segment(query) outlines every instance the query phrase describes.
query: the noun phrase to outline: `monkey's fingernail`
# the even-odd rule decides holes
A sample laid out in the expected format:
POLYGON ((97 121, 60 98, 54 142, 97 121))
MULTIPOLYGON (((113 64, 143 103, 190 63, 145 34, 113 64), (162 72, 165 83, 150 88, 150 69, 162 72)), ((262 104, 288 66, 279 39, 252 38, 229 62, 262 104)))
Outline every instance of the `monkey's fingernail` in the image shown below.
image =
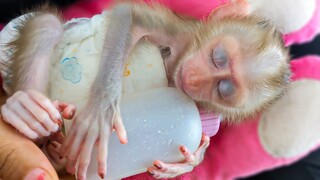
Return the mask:
POLYGON ((62 126, 63 122, 61 121, 57 121, 57 123, 59 127, 62 126))
POLYGON ((75 112, 76 111, 72 110, 69 115, 71 118, 74 114, 75 112))
POLYGON ((159 164, 153 164, 155 168, 156 167, 157 169, 161 169, 163 167, 159 164))
POLYGON ((180 150, 182 153, 186 153, 186 150, 184 146, 182 146, 181 145, 180 150))
POLYGON ((128 143, 128 139, 126 135, 124 136, 125 138, 123 143, 125 144, 128 143))
POLYGON ((104 179, 104 173, 99 173, 100 178, 103 179, 104 179))
POLYGON ((52 141, 50 144, 55 148, 59 147, 58 146, 56 142, 57 141, 52 141))
POLYGON ((147 170, 147 172, 150 176, 154 176, 155 173, 151 170, 147 170))

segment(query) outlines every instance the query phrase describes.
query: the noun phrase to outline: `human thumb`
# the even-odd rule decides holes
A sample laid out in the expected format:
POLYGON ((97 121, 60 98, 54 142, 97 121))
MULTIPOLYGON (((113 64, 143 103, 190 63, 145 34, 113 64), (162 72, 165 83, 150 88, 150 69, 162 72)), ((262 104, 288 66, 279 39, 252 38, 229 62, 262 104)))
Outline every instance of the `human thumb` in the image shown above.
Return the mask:
POLYGON ((11 126, 7 124, 0 118, 0 179, 11 180, 23 179, 28 180, 58 180, 57 174, 52 166, 46 157, 38 147, 31 141, 24 137, 11 126))

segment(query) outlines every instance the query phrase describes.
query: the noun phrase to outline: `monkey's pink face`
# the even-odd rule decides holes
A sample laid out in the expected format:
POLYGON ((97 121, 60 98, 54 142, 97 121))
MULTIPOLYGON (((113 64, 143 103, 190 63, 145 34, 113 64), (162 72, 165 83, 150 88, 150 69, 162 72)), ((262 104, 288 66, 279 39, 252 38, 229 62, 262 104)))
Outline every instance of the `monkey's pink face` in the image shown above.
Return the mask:
POLYGON ((245 79, 243 71, 243 60, 238 43, 234 38, 226 36, 222 37, 219 37, 209 43, 194 54, 185 58, 185 59, 177 70, 175 76, 175 82, 177 87, 195 100, 199 101, 218 102, 228 106, 235 106, 243 100, 245 94, 247 85, 245 79))

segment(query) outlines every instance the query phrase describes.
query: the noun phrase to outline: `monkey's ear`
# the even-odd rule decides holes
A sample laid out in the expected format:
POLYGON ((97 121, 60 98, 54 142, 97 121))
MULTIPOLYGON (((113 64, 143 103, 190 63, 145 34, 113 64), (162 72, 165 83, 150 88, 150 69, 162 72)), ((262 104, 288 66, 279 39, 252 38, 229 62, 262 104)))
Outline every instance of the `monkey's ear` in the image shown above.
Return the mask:
POLYGON ((273 81, 273 82, 277 82, 277 84, 288 84, 290 80, 291 72, 290 74, 290 69, 288 63, 290 58, 287 50, 283 51, 278 48, 274 48, 270 47, 259 54, 255 59, 251 59, 250 63, 247 63, 246 71, 257 79, 262 79, 266 77, 276 77, 273 81))
POLYGON ((209 15, 207 19, 208 21, 212 19, 221 19, 226 17, 239 16, 245 16, 250 14, 251 12, 251 7, 248 1, 246 0, 234 0, 226 4, 222 5, 212 11, 209 15))

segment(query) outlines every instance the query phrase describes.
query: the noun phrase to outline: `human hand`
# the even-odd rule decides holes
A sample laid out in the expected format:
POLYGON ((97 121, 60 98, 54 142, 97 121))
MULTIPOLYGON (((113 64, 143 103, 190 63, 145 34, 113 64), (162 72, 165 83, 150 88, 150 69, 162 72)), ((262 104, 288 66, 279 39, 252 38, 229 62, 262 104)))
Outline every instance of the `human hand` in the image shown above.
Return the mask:
POLYGON ((5 122, 0 118, 0 174, 0 179, 19 179, 32 180, 36 179, 51 180, 57 180, 59 179, 55 170, 44 154, 42 152, 34 143, 21 134, 17 132, 14 128, 5 122))
POLYGON ((205 151, 209 145, 210 139, 209 137, 203 134, 202 133, 202 137, 201 142, 197 150, 193 154, 184 146, 180 146, 179 150, 185 158, 185 160, 179 163, 165 163, 161 161, 158 160, 154 161, 153 166, 148 168, 147 171, 149 175, 157 179, 166 178, 172 178, 183 174, 192 171, 194 167, 196 167, 203 160, 205 151))
MULTIPOLYGON (((49 136, 52 133, 56 132, 60 129, 59 127, 62 123, 61 115, 59 111, 51 101, 51 100, 46 97, 42 94, 34 90, 27 90, 25 91, 19 91, 15 93, 7 99, 6 103, 1 107, 1 111, 2 117, 4 121, 10 124, 27 137, 33 140, 37 139, 37 138, 49 136)), ((76 107, 72 106, 66 109, 74 108, 76 107)))
POLYGON ((67 163, 66 168, 69 173, 75 174, 77 168, 77 179, 85 179, 87 170, 89 164, 91 159, 91 154, 94 146, 97 142, 98 152, 98 172, 99 176, 103 179, 106 173, 107 152, 108 142, 113 128, 115 130, 121 143, 124 144, 127 142, 126 132, 121 119, 119 112, 119 108, 116 103, 95 103, 94 104, 88 103, 86 107, 80 113, 73 122, 70 130, 61 148, 61 152, 60 153, 62 157, 67 157, 67 163))

